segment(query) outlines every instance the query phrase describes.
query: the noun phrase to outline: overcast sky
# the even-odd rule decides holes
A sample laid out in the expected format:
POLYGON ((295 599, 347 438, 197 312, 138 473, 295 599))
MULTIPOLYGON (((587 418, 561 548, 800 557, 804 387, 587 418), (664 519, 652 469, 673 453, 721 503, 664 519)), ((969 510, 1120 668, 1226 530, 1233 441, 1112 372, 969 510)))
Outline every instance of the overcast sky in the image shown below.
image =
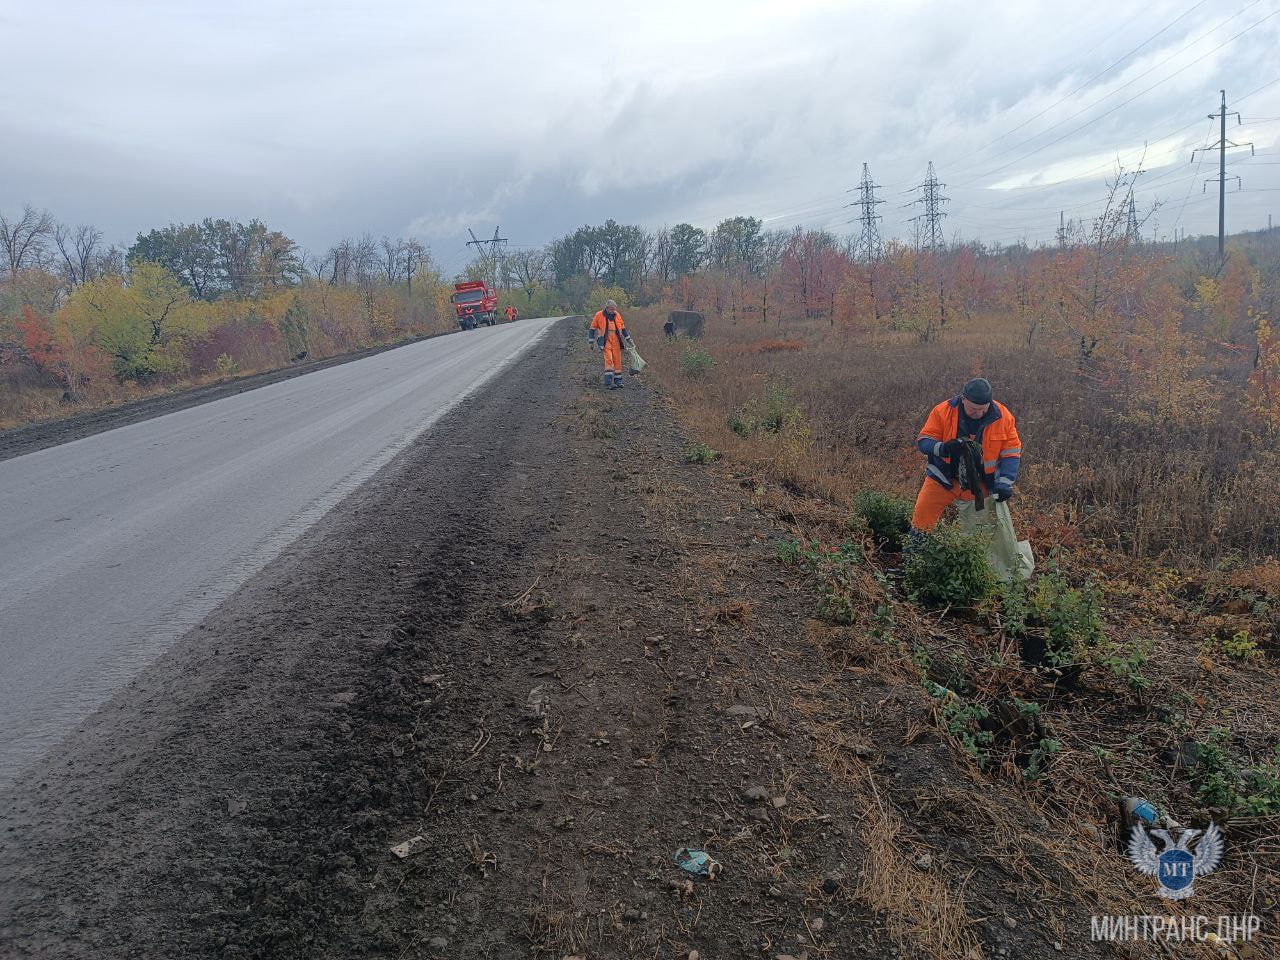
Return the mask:
POLYGON ((1201 182, 1216 173, 1216 155, 1191 165, 1192 148, 1216 141, 1219 88, 1246 121, 1227 135, 1257 147, 1229 153, 1228 173, 1242 176, 1244 191, 1228 194, 1228 230, 1260 228, 1280 201, 1280 0, 1159 0, 952 2, 785 0, 430 2, 426 0, 245 0, 136 2, 0 0, 5 68, 0 97, 0 210, 31 202, 67 221, 97 223, 117 243, 153 226, 211 216, 264 220, 318 252, 346 234, 418 235, 450 270, 465 260, 466 228, 531 246, 608 217, 653 227, 685 221, 708 227, 737 213, 765 217, 769 227, 820 226, 844 232, 864 161, 881 187, 885 234, 908 238, 911 192, 932 160, 948 197, 946 234, 1002 242, 1051 239, 1062 209, 1068 218, 1092 211, 1117 158, 1132 166, 1146 156, 1140 198, 1164 202, 1148 226, 1161 234, 1216 232, 1216 187, 1201 182))

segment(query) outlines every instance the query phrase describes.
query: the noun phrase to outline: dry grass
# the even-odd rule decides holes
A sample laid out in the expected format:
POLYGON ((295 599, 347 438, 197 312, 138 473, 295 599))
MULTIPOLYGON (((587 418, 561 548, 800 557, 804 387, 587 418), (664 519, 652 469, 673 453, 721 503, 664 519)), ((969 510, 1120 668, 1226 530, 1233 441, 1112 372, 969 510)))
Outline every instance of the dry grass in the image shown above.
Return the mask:
POLYGON ((632 324, 642 333, 653 376, 678 400, 682 419, 715 449, 811 493, 843 502, 868 485, 913 497, 921 478, 921 461, 913 443, 931 405, 954 394, 966 378, 983 373, 993 381, 998 397, 1017 417, 1026 449, 1019 492, 1041 517, 1064 528, 1076 527, 1128 555, 1212 561, 1234 553, 1263 557, 1280 551, 1280 453, 1271 437, 1256 433, 1242 414, 1240 384, 1214 383, 1184 416, 1166 416, 1127 383, 1105 384, 1084 375, 1047 342, 1028 347, 1021 331, 996 317, 956 329, 939 341, 922 343, 911 334, 834 328, 823 322, 795 322, 765 332, 758 321, 710 321, 702 344, 716 363, 702 380, 687 379, 676 361, 689 342, 666 343, 660 336, 661 309, 634 310, 632 324), (738 437, 726 426, 727 417, 761 397, 771 385, 783 385, 805 415, 807 432, 803 437, 738 437))
MULTIPOLYGON (((914 812, 899 808, 873 780, 845 726, 839 689, 809 691, 794 704, 814 736, 815 752, 837 779, 862 793, 865 813, 859 830, 873 852, 860 891, 916 949, 962 958, 971 944, 963 878, 918 877, 919 817, 945 825, 949 835, 992 838, 984 855, 1048 903, 1074 901, 1088 912, 1126 914, 1170 911, 1115 849, 1116 798, 1145 795, 1191 823, 1225 815, 1200 806, 1189 770, 1165 758, 1225 727, 1241 757, 1256 764, 1275 748, 1280 721, 1275 665, 1280 595, 1280 490, 1267 477, 1279 455, 1239 417, 1232 388, 1221 390, 1216 424, 1153 424, 1140 399, 1084 379, 1048 349, 1029 350, 1005 331, 986 337, 962 330, 942 344, 915 342, 895 334, 834 331, 824 324, 794 324, 781 331, 800 351, 756 351, 762 332, 756 323, 712 325, 702 344, 716 363, 702 380, 685 377, 677 360, 688 343, 667 344, 645 334, 661 313, 639 311, 632 319, 667 403, 695 437, 719 449, 748 497, 790 527, 798 540, 833 544, 850 536, 843 522, 855 492, 869 487, 914 496, 921 464, 912 443, 928 409, 970 375, 986 372, 1018 418, 1028 456, 1016 514, 1042 560, 1051 554, 1074 583, 1092 577, 1102 587, 1105 634, 1128 649, 1150 644, 1150 659, 1139 668, 1151 685, 1139 696, 1099 664, 1076 690, 1059 690, 1024 667, 996 612, 967 622, 915 607, 858 567, 843 582, 856 614, 848 627, 809 621, 807 638, 830 658, 836 676, 871 676, 923 707, 901 721, 908 745, 948 729, 919 683, 916 655, 951 673, 970 702, 992 705, 1015 698, 1037 703, 1050 735, 1063 743, 1044 778, 1026 783, 1011 745, 1000 745, 983 769, 950 737, 952 755, 965 777, 939 784, 914 812), (762 399, 776 383, 785 383, 804 420, 785 431, 735 433, 727 419, 762 399), (1246 630, 1270 655, 1244 661, 1205 651, 1206 638, 1225 639, 1246 630), (893 610, 892 639, 879 637, 878 605, 893 610)), ((1212 916, 1253 912, 1264 917, 1263 953, 1278 946, 1274 886, 1280 875, 1279 817, 1251 817, 1227 824, 1228 857, 1187 910, 1212 916)))

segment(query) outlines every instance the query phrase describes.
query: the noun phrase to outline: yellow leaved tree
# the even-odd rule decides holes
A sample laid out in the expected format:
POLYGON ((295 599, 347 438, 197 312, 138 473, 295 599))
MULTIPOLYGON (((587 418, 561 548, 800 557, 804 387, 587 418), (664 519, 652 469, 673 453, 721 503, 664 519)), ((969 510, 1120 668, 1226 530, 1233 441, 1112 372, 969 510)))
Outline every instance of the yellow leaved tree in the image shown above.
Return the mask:
POLYGON ((186 368, 186 344, 203 330, 207 317, 195 309, 186 288, 163 267, 154 263, 140 262, 132 265, 127 280, 119 276, 108 276, 82 284, 75 289, 55 319, 59 326, 80 331, 91 330, 94 342, 111 360, 114 373, 119 380, 147 381, 161 375, 180 373, 186 368))

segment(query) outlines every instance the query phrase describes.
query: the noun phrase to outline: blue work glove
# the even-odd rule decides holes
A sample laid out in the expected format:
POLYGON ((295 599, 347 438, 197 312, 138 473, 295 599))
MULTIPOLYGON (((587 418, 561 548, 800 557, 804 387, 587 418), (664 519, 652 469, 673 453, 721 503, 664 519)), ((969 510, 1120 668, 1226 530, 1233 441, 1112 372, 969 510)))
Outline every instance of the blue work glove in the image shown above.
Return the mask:
POLYGON ((603 349, 605 345, 605 337, 601 336, 596 338, 596 347, 599 349, 603 349))
POLYGON ((958 438, 953 439, 942 443, 936 455, 944 457, 955 457, 963 451, 964 447, 964 442, 958 438))

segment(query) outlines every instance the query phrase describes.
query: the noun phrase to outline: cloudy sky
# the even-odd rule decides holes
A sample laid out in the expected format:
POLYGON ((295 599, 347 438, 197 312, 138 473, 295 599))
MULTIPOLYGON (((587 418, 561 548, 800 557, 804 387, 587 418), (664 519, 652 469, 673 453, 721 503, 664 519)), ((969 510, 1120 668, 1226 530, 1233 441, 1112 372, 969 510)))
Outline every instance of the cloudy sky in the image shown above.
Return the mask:
POLYGON ((909 237, 912 193, 931 160, 946 188, 947 234, 993 242, 1050 240, 1059 220, 1095 211, 1114 163, 1145 164, 1139 198, 1162 203, 1148 225, 1156 233, 1216 231, 1215 155, 1193 165, 1192 150, 1215 141, 1220 88, 1245 120, 1227 135, 1257 148, 1232 151, 1228 222, 1228 230, 1258 228, 1280 213, 1280 0, 1004 0, 1000 2, 765 0, 434 2, 427 0, 157 0, 153 2, 0 0, 5 67, 0 99, 0 210, 31 202, 72 223, 93 222, 119 243, 154 225, 213 216, 262 219, 317 251, 346 234, 418 235, 447 269, 462 265, 467 226, 491 236, 496 225, 517 246, 534 245, 607 217, 654 227, 686 220, 706 227, 737 213, 765 217, 769 227, 820 226, 846 232, 864 161, 880 188, 885 234, 909 237))

